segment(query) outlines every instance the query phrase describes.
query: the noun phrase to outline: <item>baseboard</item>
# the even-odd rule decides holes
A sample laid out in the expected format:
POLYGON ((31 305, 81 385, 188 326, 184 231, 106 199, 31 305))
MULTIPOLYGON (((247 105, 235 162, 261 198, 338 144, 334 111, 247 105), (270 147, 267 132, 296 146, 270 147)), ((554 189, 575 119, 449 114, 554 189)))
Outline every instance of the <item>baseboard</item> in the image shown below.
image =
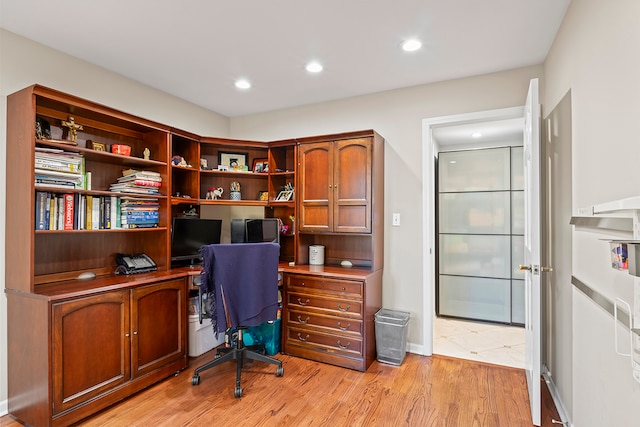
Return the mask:
POLYGON ((8 400, 4 400, 0 401, 0 416, 3 416, 8 414, 8 400))
POLYGON ((422 345, 417 345, 410 342, 408 343, 407 344, 407 351, 411 353, 422 355, 431 356, 424 353, 424 346, 422 345))
POLYGON ((555 385, 551 374, 546 365, 542 364, 542 376, 546 383, 561 420, 565 425, 573 427, 573 424, 570 419, 567 412, 565 407, 560 397, 557 389, 555 385))

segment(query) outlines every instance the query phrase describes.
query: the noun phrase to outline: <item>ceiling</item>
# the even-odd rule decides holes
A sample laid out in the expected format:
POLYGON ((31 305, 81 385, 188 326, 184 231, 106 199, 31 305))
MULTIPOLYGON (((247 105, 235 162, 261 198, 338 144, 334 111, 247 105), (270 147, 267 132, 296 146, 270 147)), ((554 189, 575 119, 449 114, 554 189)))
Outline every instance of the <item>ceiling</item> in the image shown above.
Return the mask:
POLYGON ((570 0, 325 0, 312 2, 303 0, 91 0, 1 0, 0 5, 0 24, 2 28, 229 117, 233 117, 292 107, 538 64, 544 61, 570 0), (423 43, 420 50, 408 54, 398 47, 407 38, 417 38, 423 43), (321 73, 311 74, 303 67, 313 59, 325 65, 321 73), (237 78, 247 78, 252 84, 251 89, 241 90, 233 86, 237 78))

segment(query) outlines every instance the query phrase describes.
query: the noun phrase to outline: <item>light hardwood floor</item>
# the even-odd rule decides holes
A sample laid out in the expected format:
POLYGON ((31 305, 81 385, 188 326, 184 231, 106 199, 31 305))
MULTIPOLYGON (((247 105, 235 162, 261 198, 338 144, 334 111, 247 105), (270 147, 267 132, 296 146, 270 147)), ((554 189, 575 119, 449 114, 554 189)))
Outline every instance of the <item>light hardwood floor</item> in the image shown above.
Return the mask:
MULTIPOLYGON (((86 420, 78 425, 109 427, 134 426, 209 426, 213 425, 258 426, 502 426, 509 427, 532 426, 524 370, 441 356, 424 357, 408 353, 401 367, 376 362, 364 373, 279 354, 285 369, 283 377, 275 377, 275 367, 258 362, 246 364, 242 379, 243 398, 234 399, 235 364, 231 363, 203 372, 199 386, 191 386, 192 370, 213 356, 211 352, 192 360, 188 369, 86 420)), ((8 416, 0 417, 0 427, 15 427, 20 425, 8 416)), ((551 426, 551 416, 547 416, 543 425, 551 426)))

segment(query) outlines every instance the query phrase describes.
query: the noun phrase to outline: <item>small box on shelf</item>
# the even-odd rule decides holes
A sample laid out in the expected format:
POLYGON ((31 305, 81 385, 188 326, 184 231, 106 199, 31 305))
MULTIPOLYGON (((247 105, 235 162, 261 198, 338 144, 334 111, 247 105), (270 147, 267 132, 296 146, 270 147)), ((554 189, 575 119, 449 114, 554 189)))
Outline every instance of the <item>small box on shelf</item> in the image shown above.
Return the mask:
POLYGON ((628 270, 629 267, 628 262, 628 247, 627 243, 611 241, 610 244, 610 249, 611 265, 613 269, 620 270, 628 270))

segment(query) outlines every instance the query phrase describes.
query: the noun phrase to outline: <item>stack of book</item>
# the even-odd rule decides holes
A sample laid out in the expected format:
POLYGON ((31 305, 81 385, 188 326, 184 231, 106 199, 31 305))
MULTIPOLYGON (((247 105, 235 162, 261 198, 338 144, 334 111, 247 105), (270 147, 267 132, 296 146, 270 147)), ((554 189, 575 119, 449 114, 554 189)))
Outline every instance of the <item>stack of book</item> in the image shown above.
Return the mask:
POLYGON ((162 184, 162 178, 158 172, 151 171, 125 170, 123 172, 123 176, 117 179, 117 183, 111 184, 110 190, 115 192, 151 195, 159 194, 159 189, 162 184))
POLYGON ((84 160, 82 155, 77 153, 68 152, 58 149, 35 147, 35 187, 49 187, 71 189, 86 189, 86 181, 84 171, 84 160))
POLYGON ((128 197, 120 197, 120 224, 121 228, 129 229, 134 228, 152 228, 158 226, 159 218, 159 206, 158 199, 152 198, 128 197))

